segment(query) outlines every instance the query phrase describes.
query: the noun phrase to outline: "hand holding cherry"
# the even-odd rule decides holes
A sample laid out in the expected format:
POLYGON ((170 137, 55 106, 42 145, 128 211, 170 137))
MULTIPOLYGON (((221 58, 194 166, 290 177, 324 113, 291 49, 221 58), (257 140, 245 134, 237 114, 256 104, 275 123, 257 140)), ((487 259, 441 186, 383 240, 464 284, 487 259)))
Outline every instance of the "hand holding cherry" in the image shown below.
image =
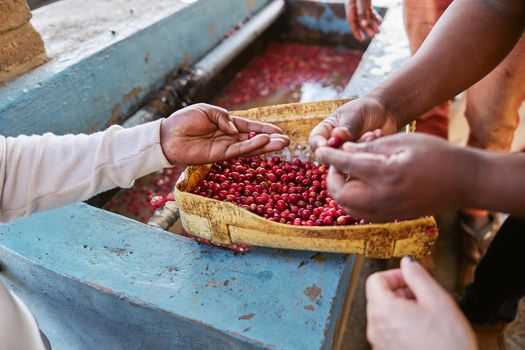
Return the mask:
POLYGON ((161 127, 161 146, 166 157, 172 164, 189 165, 205 164, 234 158, 252 156, 280 150, 289 144, 289 138, 276 126, 229 115, 227 111, 218 107, 202 103, 187 107, 176 112, 162 122, 161 127))

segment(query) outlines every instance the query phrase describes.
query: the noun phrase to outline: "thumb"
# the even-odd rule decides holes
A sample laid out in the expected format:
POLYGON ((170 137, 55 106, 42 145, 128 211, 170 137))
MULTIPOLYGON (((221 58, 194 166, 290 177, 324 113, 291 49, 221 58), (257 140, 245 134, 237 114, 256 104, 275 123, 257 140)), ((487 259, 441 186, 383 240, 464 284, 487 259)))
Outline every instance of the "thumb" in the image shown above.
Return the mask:
POLYGON ((238 131, 233 122, 233 120, 231 116, 227 113, 223 114, 221 114, 218 118, 218 126, 220 130, 228 134, 229 135, 237 135, 238 131))
POLYGON ((388 158, 383 155, 366 152, 353 152, 353 153, 342 150, 327 147, 323 147, 316 150, 316 156, 322 163, 333 166, 342 173, 350 174, 354 177, 368 182, 373 179, 384 174, 384 169, 388 166, 387 162, 388 158))
POLYGON ((194 106, 202 111, 207 117, 210 122, 217 125, 220 130, 230 135, 235 135, 239 133, 233 122, 233 119, 225 109, 215 106, 207 104, 201 103, 194 106))
POLYGON ((435 305, 437 300, 443 298, 444 296, 448 296, 447 292, 442 288, 420 264, 411 258, 407 257, 404 257, 401 262, 401 273, 406 284, 412 292, 417 300, 419 302, 423 305, 435 305))
POLYGON ((370 127, 370 118, 368 118, 371 113, 368 112, 368 106, 362 103, 358 100, 354 100, 339 108, 332 114, 333 118, 337 121, 334 128, 331 133, 332 137, 340 138, 344 141, 354 141, 359 139, 364 132, 378 128, 379 126, 370 127))
POLYGON ((365 96, 351 101, 340 107, 334 112, 333 117, 336 120, 335 127, 331 135, 333 137, 338 137, 346 141, 354 141, 359 139, 365 132, 380 129, 385 134, 392 134, 398 131, 397 120, 393 114, 389 112, 382 102, 372 97, 365 96))

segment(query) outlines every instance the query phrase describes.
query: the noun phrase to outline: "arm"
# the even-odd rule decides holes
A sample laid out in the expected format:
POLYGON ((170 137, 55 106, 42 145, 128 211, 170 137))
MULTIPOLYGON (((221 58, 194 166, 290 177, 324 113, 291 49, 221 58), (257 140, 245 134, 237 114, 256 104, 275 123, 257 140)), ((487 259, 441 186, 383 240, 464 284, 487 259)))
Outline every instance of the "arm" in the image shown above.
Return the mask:
POLYGON ((523 32, 525 23, 525 2, 518 0, 483 1, 477 0, 457 0, 451 4, 412 59, 395 74, 374 90, 370 95, 378 98, 398 119, 397 124, 401 126, 407 124, 428 110, 454 96, 474 84, 496 67, 514 47, 523 32))
POLYGON ((475 182, 472 184, 465 184, 469 187, 470 199, 468 207, 475 208, 484 208, 489 210, 502 212, 517 215, 515 216, 525 217, 525 182, 523 181, 525 174, 525 153, 503 153, 489 152, 472 149, 478 165, 471 175, 475 182))
POLYGON ((373 222, 390 221, 397 219, 406 219, 435 214, 448 210, 467 208, 477 208, 505 212, 525 217, 525 184, 522 180, 525 173, 525 154, 503 154, 456 146, 438 138, 420 134, 396 134, 365 143, 346 143, 341 150, 324 147, 318 149, 316 154, 323 163, 331 165, 327 181, 328 188, 333 197, 352 216, 365 218, 373 222), (351 173, 350 181, 346 181, 343 173, 351 173))
POLYGON ((117 186, 130 187, 136 178, 171 165, 165 157, 160 146, 160 130, 161 120, 129 129, 124 129, 118 126, 112 126, 108 130, 90 135, 74 135, 56 136, 50 133, 39 136, 24 136, 4 138, 0 136, 0 222, 10 221, 19 216, 27 216, 33 212, 57 207, 89 198, 95 194, 117 186))
POLYGON ((525 2, 518 0, 456 0, 446 11, 416 54, 396 73, 363 98, 347 103, 315 128, 310 137, 310 145, 314 149, 325 144, 327 139, 331 136, 347 140, 356 140, 367 131, 380 129, 386 134, 391 134, 433 107, 457 94, 478 81, 492 70, 511 50, 518 40, 523 31, 525 23, 525 2))
POLYGON ((209 163, 225 159, 274 151, 285 147, 289 142, 288 137, 281 135, 280 129, 272 125, 229 116, 225 110, 204 104, 198 104, 178 111, 168 118, 128 129, 114 125, 105 131, 89 135, 72 135, 58 136, 51 134, 39 136, 0 137, 0 222, 10 221, 17 217, 87 199, 96 194, 115 187, 131 187, 135 179, 174 164, 188 165, 209 163), (258 135, 248 141, 248 131, 256 131, 258 135))

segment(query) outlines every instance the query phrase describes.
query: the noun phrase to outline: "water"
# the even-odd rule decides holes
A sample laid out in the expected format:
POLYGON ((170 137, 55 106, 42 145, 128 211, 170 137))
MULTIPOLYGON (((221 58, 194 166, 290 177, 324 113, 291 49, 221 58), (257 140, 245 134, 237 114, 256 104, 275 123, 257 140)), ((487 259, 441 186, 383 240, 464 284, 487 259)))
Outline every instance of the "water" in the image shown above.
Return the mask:
POLYGON ((237 73, 233 79, 212 102, 228 109, 242 109, 286 103, 316 101, 341 97, 344 90, 361 59, 362 53, 358 51, 292 43, 271 43, 262 54, 251 61, 237 73))

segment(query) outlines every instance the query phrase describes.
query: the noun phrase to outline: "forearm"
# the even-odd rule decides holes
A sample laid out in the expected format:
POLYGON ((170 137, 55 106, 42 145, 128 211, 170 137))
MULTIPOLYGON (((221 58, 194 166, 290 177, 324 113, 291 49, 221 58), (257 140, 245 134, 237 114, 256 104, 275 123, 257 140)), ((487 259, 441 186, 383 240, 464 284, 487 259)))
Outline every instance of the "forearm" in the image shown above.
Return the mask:
POLYGON ((164 156, 160 143, 160 120, 130 129, 124 129, 118 126, 114 126, 105 131, 90 135, 73 135, 57 136, 50 134, 39 136, 21 136, 14 138, 0 138, 0 222, 9 221, 20 216, 26 216, 33 212, 52 208, 87 199, 96 194, 115 187, 130 187, 135 179, 170 165, 164 156))
POLYGON ((524 30, 525 2, 514 0, 485 1, 475 0, 456 0, 443 15, 414 57, 407 62, 401 69, 369 94, 382 101, 396 117, 400 125, 406 124, 430 109, 456 95, 478 81, 492 70, 510 52, 524 30))
POLYGON ((477 150, 471 150, 477 159, 477 167, 471 171, 470 182, 468 179, 469 175, 465 176, 466 181, 465 185, 469 192, 469 200, 465 203, 467 207, 484 209, 507 213, 522 217, 525 217, 525 154, 521 153, 500 153, 477 150))

